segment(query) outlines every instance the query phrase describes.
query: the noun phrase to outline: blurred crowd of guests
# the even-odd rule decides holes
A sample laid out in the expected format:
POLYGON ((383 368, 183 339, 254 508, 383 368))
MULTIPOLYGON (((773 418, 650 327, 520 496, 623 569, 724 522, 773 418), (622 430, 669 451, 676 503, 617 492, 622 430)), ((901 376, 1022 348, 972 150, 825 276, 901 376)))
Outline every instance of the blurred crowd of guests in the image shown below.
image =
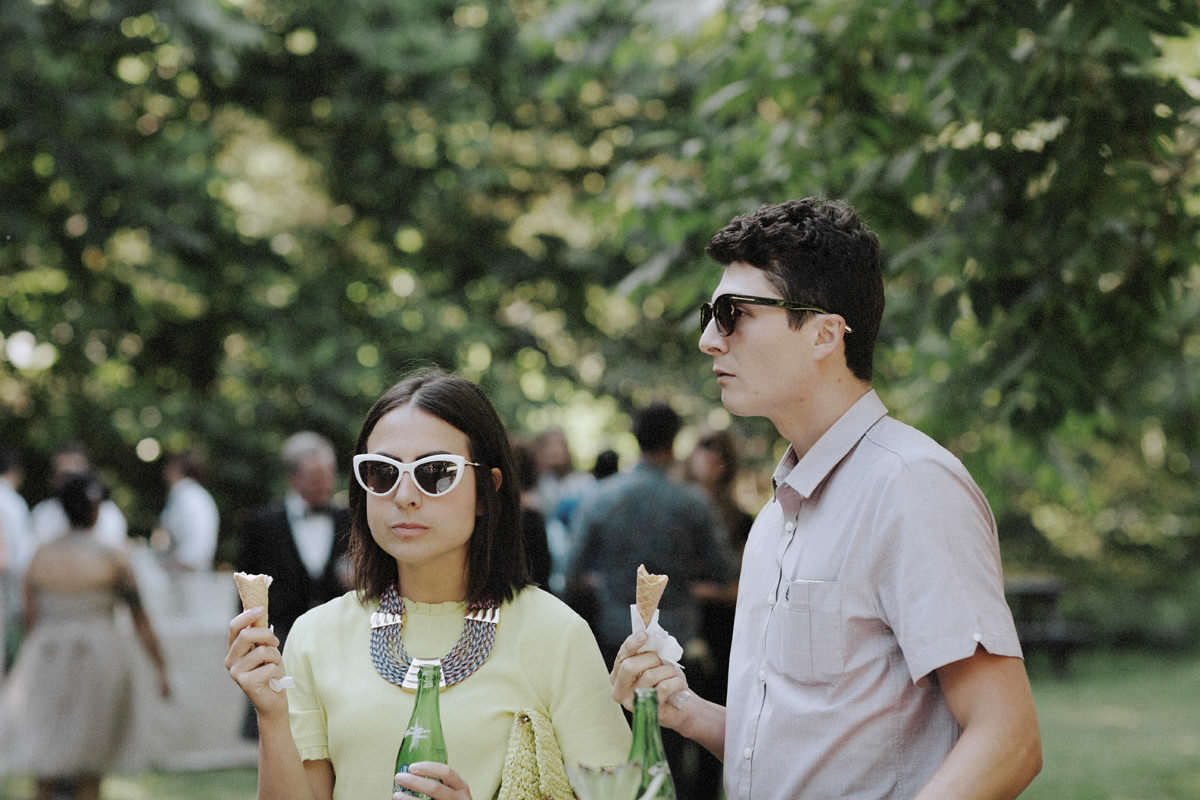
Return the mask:
MULTIPOLYGON (((683 663, 692 685, 705 696, 724 697, 740 556, 754 518, 737 504, 738 447, 729 431, 704 430, 684 459, 676 458, 676 440, 684 422, 670 406, 656 402, 634 412, 632 429, 639 451, 636 462, 622 469, 614 449, 601 450, 590 471, 578 468, 564 430, 552 427, 517 445, 518 460, 523 464, 526 540, 537 578, 587 619, 609 664, 631 629, 630 606, 635 602, 635 568, 643 563, 650 572, 670 575, 670 585, 660 604, 660 624, 684 646, 683 663)), ((719 796, 721 763, 706 751, 668 729, 662 735, 680 796, 701 800, 719 796)))
MULTIPOLYGON (((5 643, 0 676, 0 735, 29 728, 34 714, 58 720, 53 735, 76 729, 79 756, 57 757, 54 764, 0 758, 0 771, 30 771, 39 776, 39 797, 92 796, 129 727, 130 655, 113 651, 111 619, 122 607, 131 615, 138 638, 159 674, 161 695, 170 694, 164 655, 145 607, 130 552, 145 547, 172 590, 179 575, 214 570, 223 516, 207 487, 206 464, 193 452, 172 453, 162 460, 166 500, 148 542, 129 535, 126 519, 99 478, 83 445, 71 442, 54 452, 45 497, 30 509, 22 493, 23 467, 19 452, 0 448, 0 641, 5 643), (104 636, 67 648, 92 654, 94 665, 58 673, 47 663, 50 642, 61 643, 74 617, 104 636), (59 685, 32 692, 27 675, 36 670, 43 685, 89 683, 86 701, 39 708, 76 689, 59 685)), ((539 583, 565 600, 588 621, 609 664, 629 632, 637 564, 672 578, 660 607, 660 623, 684 645, 683 661, 693 685, 707 696, 723 697, 739 560, 752 520, 734 499, 739 457, 735 438, 727 431, 704 431, 687 457, 677 460, 674 447, 683 422, 671 407, 657 402, 634 413, 632 431, 640 449, 637 462, 622 469, 615 449, 602 450, 589 470, 578 468, 564 429, 554 427, 514 443, 522 492, 522 524, 533 575, 539 583)), ((318 433, 303 430, 287 438, 279 454, 280 471, 286 479, 282 495, 236 514, 237 556, 225 568, 273 575, 269 618, 282 642, 301 613, 345 592, 350 585, 346 552, 349 524, 348 510, 335 502, 344 470, 332 442, 318 433)), ((710 754, 665 730, 680 795, 698 800, 717 796, 721 766, 710 754)), ((255 738, 255 716, 248 707, 241 736, 255 738)))

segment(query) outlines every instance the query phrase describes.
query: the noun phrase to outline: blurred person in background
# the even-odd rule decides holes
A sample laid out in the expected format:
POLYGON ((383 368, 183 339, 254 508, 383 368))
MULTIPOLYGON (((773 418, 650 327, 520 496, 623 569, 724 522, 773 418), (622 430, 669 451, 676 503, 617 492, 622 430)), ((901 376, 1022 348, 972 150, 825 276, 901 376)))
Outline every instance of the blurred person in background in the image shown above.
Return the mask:
POLYGON ((188 450, 171 455, 166 459, 163 469, 163 478, 169 488, 159 523, 168 538, 166 564, 168 568, 195 571, 207 571, 212 569, 218 542, 220 516, 216 502, 203 484, 206 471, 203 463, 193 451, 188 450))
POLYGON ((579 547, 571 568, 572 579, 591 587, 596 596, 600 614, 596 635, 607 658, 611 660, 630 629, 629 607, 634 601, 636 567, 642 562, 650 572, 670 574, 672 581, 660 604, 663 627, 676 636, 683 646, 698 636, 700 616, 692 586, 705 583, 727 584, 733 580, 734 566, 723 531, 704 495, 694 487, 672 480, 670 473, 674 465, 673 444, 682 423, 677 413, 666 403, 654 403, 634 413, 633 429, 642 454, 636 467, 601 480, 578 508, 574 520, 579 547))
POLYGON ((619 454, 614 450, 610 449, 606 449, 597 454, 592 470, 592 475, 597 482, 616 473, 619 471, 619 454))
MULTIPOLYGON (((734 581, 735 563, 725 544, 726 536, 704 495, 698 489, 673 480, 669 475, 675 464, 673 445, 682 423, 677 413, 666 403, 654 403, 636 412, 632 429, 642 454, 634 469, 604 478, 584 500, 573 518, 580 547, 572 567, 570 585, 580 593, 591 590, 596 608, 595 634, 608 664, 631 631, 630 607, 635 601, 637 565, 643 564, 650 573, 668 574, 671 580, 659 604, 660 624, 684 647, 683 662, 690 672, 705 657, 701 629, 701 601, 695 590, 729 585, 734 581)), ((699 773, 692 762, 699 752, 675 731, 665 730, 662 738, 680 798, 702 798, 706 788, 694 783, 699 773)))
MULTIPOLYGON (((739 566, 754 517, 738 506, 733 494, 738 470, 738 457, 735 439, 729 431, 708 431, 702 435, 684 463, 684 479, 702 490, 711 503, 725 537, 725 544, 739 566)), ((737 582, 720 584, 710 583, 697 585, 693 592, 702 600, 703 638, 710 647, 715 682, 705 686, 715 696, 724 696, 730 643, 732 635, 734 607, 737 595, 737 582)))
POLYGON ((739 462, 736 442, 733 434, 726 430, 716 430, 703 433, 685 463, 685 479, 699 487, 707 495, 728 536, 728 543, 732 552, 740 558, 754 517, 739 506, 734 495, 739 462))
MULTIPOLYGON (((288 437, 282 445, 281 458, 287 477, 288 488, 282 501, 271 503, 254 511, 241 530, 240 547, 236 565, 238 570, 253 574, 267 574, 273 577, 269 592, 270 620, 281 643, 285 643, 292 624, 304 612, 340 595, 349 587, 347 551, 349 536, 350 515, 348 509, 332 504, 337 481, 337 461, 333 445, 326 437, 311 431, 301 431, 288 437)), ((243 737, 252 739, 257 735, 253 710, 250 705, 243 726, 243 737)))
POLYGON ((284 642, 292 623, 304 612, 343 593, 349 585, 347 551, 350 518, 348 508, 332 505, 338 478, 335 450, 328 438, 311 431, 302 431, 287 437, 281 449, 281 459, 287 475, 288 488, 283 499, 256 510, 242 529, 237 567, 241 572, 271 574, 274 580, 270 587, 271 622, 284 642))
POLYGON ((0 701, 0 773, 30 773, 36 776, 38 800, 47 800, 64 789, 80 800, 98 799, 101 781, 128 742, 133 729, 133 666, 124 635, 116 624, 115 613, 119 605, 128 606, 139 641, 155 666, 160 696, 169 698, 170 690, 164 653, 141 603, 137 582, 125 551, 103 542, 92 533, 107 493, 99 479, 89 473, 71 473, 58 490, 62 508, 68 520, 68 531, 37 548, 24 577, 26 639, 0 701))
POLYGON ((544 515, 552 564, 550 587, 553 592, 562 595, 566 588, 566 572, 570 558, 577 544, 574 540, 568 515, 572 507, 572 499, 585 493, 594 481, 592 474, 575 469, 570 447, 565 433, 559 426, 542 430, 534 439, 533 444, 537 474, 536 492, 538 505, 544 515))
MULTIPOLYGON (((569 526, 575 512, 584 499, 599 486, 601 481, 619 472, 619 455, 615 450, 605 449, 598 453, 591 470, 591 474, 594 480, 583 487, 578 491, 572 493, 559 502, 556 518, 565 526, 569 526)), ((578 544, 577 540, 572 539, 573 546, 578 544)))
MULTIPOLYGON (((726 544, 738 565, 754 518, 735 501, 734 488, 738 471, 737 442, 728 430, 715 430, 702 434, 684 464, 684 477, 703 491, 712 505, 726 537, 726 544)), ((701 603, 701 637, 708 647, 707 655, 693 672, 689 682, 704 697, 725 698, 728 682, 728 666, 738 585, 736 581, 724 584, 710 583, 695 586, 695 592, 701 603)), ((705 751, 699 754, 698 773, 695 783, 699 793, 695 799, 716 798, 720 787, 722 766, 717 758, 705 751)))
POLYGON ((537 474, 536 491, 543 512, 548 518, 556 516, 560 503, 565 499, 586 489, 594 479, 590 474, 576 469, 567 436, 561 427, 550 427, 540 432, 535 438, 533 444, 537 474))
MULTIPOLYGON (((57 494, 70 475, 91 473, 92 466, 86 447, 82 442, 73 441, 60 446, 52 455, 51 474, 49 487, 51 494, 33 507, 31 521, 35 543, 39 545, 67 532, 71 526, 57 494)), ((101 541, 115 547, 124 547, 128 544, 127 523, 126 518, 117 505, 107 495, 99 510, 98 519, 93 529, 93 535, 101 541)))
POLYGON ((544 515, 540 509, 536 495, 536 458, 532 447, 528 442, 513 440, 512 448, 519 480, 521 510, 520 517, 531 578, 537 585, 548 589, 551 570, 551 560, 544 515))
POLYGON ((0 676, 4 673, 16 648, 20 637, 22 600, 21 583, 25 567, 33 551, 32 529, 29 508, 19 489, 25 475, 20 455, 14 448, 2 447, 0 451, 0 676))

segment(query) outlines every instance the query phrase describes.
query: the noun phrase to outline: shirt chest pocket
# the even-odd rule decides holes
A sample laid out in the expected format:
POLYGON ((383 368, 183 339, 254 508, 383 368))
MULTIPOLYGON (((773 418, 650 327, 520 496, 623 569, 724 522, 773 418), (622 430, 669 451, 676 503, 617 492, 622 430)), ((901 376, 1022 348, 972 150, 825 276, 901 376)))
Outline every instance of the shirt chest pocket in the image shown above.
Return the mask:
POLYGON ((785 584, 768 631, 767 642, 767 658, 773 669, 792 680, 802 683, 827 683, 839 676, 844 668, 844 626, 842 617, 840 584, 835 581, 798 580, 785 584))

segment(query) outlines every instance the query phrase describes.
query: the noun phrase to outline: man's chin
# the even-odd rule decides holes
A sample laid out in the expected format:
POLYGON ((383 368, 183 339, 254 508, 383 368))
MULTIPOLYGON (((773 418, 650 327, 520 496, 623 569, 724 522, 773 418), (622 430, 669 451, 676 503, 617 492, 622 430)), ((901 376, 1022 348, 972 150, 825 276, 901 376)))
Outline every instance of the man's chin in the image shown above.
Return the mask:
POLYGON ((721 394, 721 401, 726 410, 735 416, 744 417, 757 415, 752 409, 748 408, 744 398, 740 396, 737 392, 727 388, 723 388, 721 394))

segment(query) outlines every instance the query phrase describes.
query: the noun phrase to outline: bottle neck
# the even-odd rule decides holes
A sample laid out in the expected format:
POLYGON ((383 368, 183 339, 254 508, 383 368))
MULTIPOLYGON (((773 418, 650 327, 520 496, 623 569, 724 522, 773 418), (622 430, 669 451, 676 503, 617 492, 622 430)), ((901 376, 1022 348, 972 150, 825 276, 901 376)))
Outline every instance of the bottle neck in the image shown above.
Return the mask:
POLYGON ((419 672, 418 688, 412 712, 397 755, 396 771, 401 772, 413 761, 428 760, 445 763, 447 756, 445 742, 440 719, 439 701, 440 685, 440 670, 435 666, 431 669, 423 665, 419 672))
POLYGON ((644 768, 664 761, 665 757, 658 718, 657 694, 652 690, 638 690, 635 701, 632 730, 633 740, 631 751, 631 759, 641 762, 644 768))
POLYGON ((432 708, 437 710, 440 690, 441 674, 439 665, 422 665, 419 669, 417 683, 417 695, 415 703, 416 709, 432 708))
POLYGON ((417 681, 419 691, 424 692, 430 689, 438 689, 440 685, 440 667, 436 665, 424 665, 419 668, 417 681))

